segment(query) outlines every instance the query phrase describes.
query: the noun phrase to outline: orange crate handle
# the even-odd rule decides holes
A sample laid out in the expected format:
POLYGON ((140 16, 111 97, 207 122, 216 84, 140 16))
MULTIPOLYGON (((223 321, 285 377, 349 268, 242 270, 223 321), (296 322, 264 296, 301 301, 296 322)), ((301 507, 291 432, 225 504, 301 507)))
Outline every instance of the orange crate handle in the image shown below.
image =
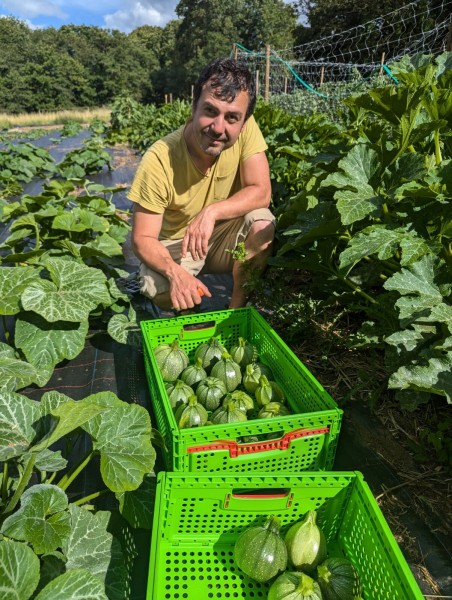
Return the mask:
POLYGON ((220 440, 216 442, 186 448, 188 453, 208 452, 216 450, 229 450, 229 454, 230 458, 235 458, 239 456, 244 455, 275 450, 287 450, 290 446, 292 441, 296 439, 318 435, 329 434, 329 427, 310 429, 305 428, 292 431, 287 433, 281 438, 277 440, 271 440, 263 442, 259 442, 244 444, 239 444, 235 441, 231 440, 220 440))

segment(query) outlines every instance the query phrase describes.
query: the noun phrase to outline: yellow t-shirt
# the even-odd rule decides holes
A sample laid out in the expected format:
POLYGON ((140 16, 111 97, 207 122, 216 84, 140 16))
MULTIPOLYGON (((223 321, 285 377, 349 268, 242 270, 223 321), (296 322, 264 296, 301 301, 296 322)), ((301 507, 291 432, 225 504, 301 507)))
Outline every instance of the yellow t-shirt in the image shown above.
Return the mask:
POLYGON ((138 168, 128 195, 130 200, 139 204, 144 208, 163 215, 163 223, 159 239, 178 239, 182 238, 188 225, 204 206, 226 199, 241 189, 240 176, 240 163, 255 154, 267 150, 267 145, 253 115, 247 121, 235 144, 222 152, 208 173, 204 174, 197 169, 189 154, 183 134, 184 126, 154 143, 145 153, 138 168))

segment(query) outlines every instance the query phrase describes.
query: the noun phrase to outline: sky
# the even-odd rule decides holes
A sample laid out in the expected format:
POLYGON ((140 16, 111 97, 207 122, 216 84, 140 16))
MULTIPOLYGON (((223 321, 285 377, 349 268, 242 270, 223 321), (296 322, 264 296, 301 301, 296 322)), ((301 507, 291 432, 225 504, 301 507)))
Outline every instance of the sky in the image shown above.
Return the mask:
POLYGON ((60 27, 67 24, 95 26, 118 30, 127 33, 142 25, 151 25, 163 27, 171 20, 177 18, 175 10, 179 0, 83 0, 0 0, 0 16, 13 16, 27 23, 31 28, 60 27))

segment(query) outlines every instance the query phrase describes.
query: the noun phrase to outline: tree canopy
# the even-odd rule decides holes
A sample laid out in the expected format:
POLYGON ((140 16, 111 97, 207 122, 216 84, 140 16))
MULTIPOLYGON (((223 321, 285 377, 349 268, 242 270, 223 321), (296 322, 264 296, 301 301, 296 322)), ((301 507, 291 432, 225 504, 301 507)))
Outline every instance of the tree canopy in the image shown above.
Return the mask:
POLYGON ((127 94, 136 101, 161 103, 167 93, 180 98, 189 98, 192 86, 202 68, 213 58, 231 55, 235 42, 254 52, 263 52, 267 44, 274 49, 286 49, 334 32, 343 31, 408 3, 394 0, 385 0, 378 5, 366 0, 357 5, 350 0, 297 0, 290 3, 280 0, 180 0, 176 7, 177 18, 163 27, 144 25, 127 34, 94 26, 65 25, 60 28, 32 29, 25 23, 13 17, 0 17, 0 111, 13 113, 111 105, 115 98, 127 94), (296 20, 299 14, 305 15, 300 25, 296 20))

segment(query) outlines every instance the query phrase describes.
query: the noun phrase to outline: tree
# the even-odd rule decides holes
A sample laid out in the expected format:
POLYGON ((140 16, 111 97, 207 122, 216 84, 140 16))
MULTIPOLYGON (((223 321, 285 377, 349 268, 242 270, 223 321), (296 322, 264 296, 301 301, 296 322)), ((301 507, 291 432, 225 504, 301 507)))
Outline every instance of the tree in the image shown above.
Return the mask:
POLYGON ((222 0, 180 0, 176 8, 176 13, 182 20, 176 36, 176 54, 178 63, 184 66, 186 89, 195 81, 201 69, 214 58, 231 55, 233 43, 238 42, 253 51, 260 51, 268 44, 278 47, 291 45, 293 32, 296 26, 296 11, 282 0, 231 0, 227 3, 222 0))

